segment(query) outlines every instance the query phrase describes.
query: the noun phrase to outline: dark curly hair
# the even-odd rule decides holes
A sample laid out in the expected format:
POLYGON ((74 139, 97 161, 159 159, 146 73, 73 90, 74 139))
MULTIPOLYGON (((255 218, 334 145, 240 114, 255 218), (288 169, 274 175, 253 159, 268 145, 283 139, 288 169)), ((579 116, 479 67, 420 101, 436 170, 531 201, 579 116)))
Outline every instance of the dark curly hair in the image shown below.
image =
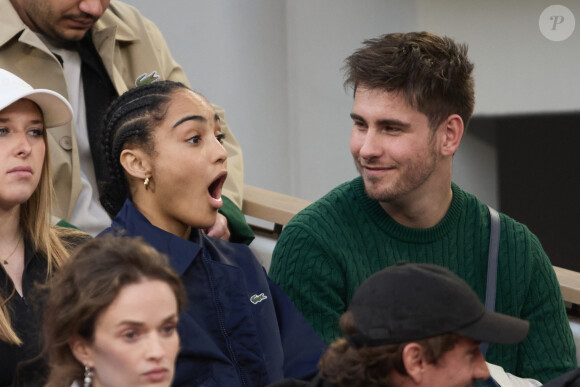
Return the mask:
POLYGON ((120 162, 120 155, 126 145, 137 145, 150 154, 154 152, 153 138, 152 133, 156 125, 164 120, 167 110, 167 106, 173 93, 181 89, 192 90, 182 83, 170 81, 159 81, 131 89, 123 94, 110 105, 105 115, 104 122, 104 142, 105 156, 110 176, 107 182, 103 185, 100 199, 101 203, 111 218, 118 213, 126 199, 131 197, 129 186, 124 170, 120 162))
POLYGON ((382 89, 389 92, 399 92, 411 106, 427 116, 430 126, 433 130, 451 114, 458 114, 462 119, 466 128, 473 112, 475 100, 474 94, 473 65, 467 58, 467 45, 457 44, 449 37, 442 37, 426 32, 412 32, 410 33, 392 33, 374 39, 364 40, 363 46, 346 59, 343 69, 345 73, 345 87, 353 87, 355 94, 357 87, 376 89, 382 89))
MULTIPOLYGON (((346 339, 340 338, 331 345, 322 357, 318 365, 323 378, 342 387, 390 387, 390 375, 393 370, 402 375, 408 375, 402 359, 403 350, 408 343, 392 344, 369 347, 365 346, 356 348, 349 344, 346 339)), ((436 337, 415 341, 424 348, 427 362, 434 364, 459 341, 461 336, 457 334, 448 333, 436 337)), ((346 337, 357 333, 352 312, 346 311, 340 319, 340 327, 346 337)))

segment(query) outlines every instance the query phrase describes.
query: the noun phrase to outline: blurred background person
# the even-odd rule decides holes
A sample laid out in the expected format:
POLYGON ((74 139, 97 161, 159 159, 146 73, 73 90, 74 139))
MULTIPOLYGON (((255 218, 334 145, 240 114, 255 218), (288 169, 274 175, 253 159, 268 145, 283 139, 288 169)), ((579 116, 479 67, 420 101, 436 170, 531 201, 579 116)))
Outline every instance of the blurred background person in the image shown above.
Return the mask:
POLYGON ((47 352, 51 369, 47 386, 53 387, 72 386, 96 387, 107 386, 170 386, 173 378, 175 361, 179 348, 179 337, 177 333, 178 316, 186 304, 185 291, 177 274, 170 268, 166 257, 139 239, 106 237, 95 239, 82 245, 72 256, 70 264, 64 267, 51 284, 47 302, 44 325, 47 352))
MULTIPOLYGON (((63 97, 51 90, 35 89, 11 73, 0 69, 0 176, 0 381, 0 385, 12 385, 18 363, 35 358, 40 351, 38 336, 40 321, 35 313, 38 300, 31 291, 35 283, 44 283, 68 258, 68 250, 88 236, 75 230, 51 225, 52 186, 46 138, 46 129, 66 124, 72 119, 71 107, 63 97)), ((42 372, 42 364, 37 365, 19 373, 22 381, 35 378, 35 371, 42 372)))

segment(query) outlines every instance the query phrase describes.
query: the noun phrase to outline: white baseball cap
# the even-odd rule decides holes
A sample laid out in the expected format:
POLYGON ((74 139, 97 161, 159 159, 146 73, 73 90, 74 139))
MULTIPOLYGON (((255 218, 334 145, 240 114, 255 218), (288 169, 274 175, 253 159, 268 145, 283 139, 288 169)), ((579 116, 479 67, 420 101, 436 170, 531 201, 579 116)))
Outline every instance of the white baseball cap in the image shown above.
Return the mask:
POLYGON ((30 85, 15 75, 3 69, 0 69, 0 111, 17 101, 24 98, 33 101, 39 106, 42 111, 46 128, 57 127, 69 123, 73 116, 72 109, 68 101, 61 95, 51 90, 45 89, 35 89, 30 85))

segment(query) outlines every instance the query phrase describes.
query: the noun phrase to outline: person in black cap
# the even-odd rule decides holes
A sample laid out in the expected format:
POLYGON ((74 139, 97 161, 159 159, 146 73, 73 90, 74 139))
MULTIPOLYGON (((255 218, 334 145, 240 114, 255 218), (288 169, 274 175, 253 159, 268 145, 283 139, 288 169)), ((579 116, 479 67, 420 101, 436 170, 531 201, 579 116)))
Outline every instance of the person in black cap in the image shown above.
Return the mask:
MULTIPOLYGON (((438 387, 471 386, 478 380, 490 379, 490 372, 479 347, 480 343, 486 342, 510 345, 522 341, 528 333, 529 325, 527 321, 499 313, 487 311, 475 293, 466 282, 446 268, 430 264, 401 264, 384 269, 369 277, 357 290, 348 309, 341 317, 340 324, 344 337, 333 342, 319 363, 320 374, 309 386, 366 386, 423 386, 438 387)), ((528 379, 518 379, 520 385, 540 385, 528 379)))

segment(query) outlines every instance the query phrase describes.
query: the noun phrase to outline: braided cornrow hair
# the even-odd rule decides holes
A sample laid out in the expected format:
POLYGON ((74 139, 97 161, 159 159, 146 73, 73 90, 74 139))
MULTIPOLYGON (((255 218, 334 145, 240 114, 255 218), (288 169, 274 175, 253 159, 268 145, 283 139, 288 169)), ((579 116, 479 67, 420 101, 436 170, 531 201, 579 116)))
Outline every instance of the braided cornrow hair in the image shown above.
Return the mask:
POLYGON ((155 126, 163 120, 167 111, 167 105, 172 94, 179 89, 191 90, 182 83, 170 81, 159 81, 131 89, 123 94, 110 105, 105 115, 104 122, 104 142, 105 156, 110 174, 109 180, 104 184, 100 201, 110 217, 114 217, 121 209, 125 200, 131 196, 127 179, 123 168, 120 162, 120 154, 127 144, 137 145, 150 154, 154 151, 152 133, 155 126))

